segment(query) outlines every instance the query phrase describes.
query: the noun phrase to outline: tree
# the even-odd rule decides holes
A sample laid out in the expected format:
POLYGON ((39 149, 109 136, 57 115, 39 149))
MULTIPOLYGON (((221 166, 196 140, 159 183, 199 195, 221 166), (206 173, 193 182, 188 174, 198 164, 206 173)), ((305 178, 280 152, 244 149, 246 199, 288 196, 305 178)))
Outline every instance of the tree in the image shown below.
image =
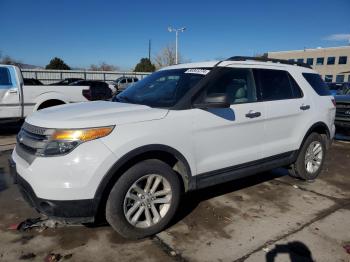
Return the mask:
POLYGON ((265 53, 261 54, 255 54, 254 57, 261 58, 268 58, 268 53, 265 53))
POLYGON ((7 55, 3 57, 2 58, 2 54, 0 51, 0 64, 13 65, 18 65, 18 67, 21 63, 20 61, 16 60, 11 57, 7 55))
POLYGON ((119 67, 114 65, 107 64, 106 62, 103 62, 98 65, 92 64, 89 69, 93 71, 115 71, 119 70, 119 67))
POLYGON ((57 57, 54 57, 50 62, 45 68, 48 69, 67 70, 70 70, 71 68, 61 59, 57 57))
MULTIPOLYGON (((157 69, 167 66, 173 65, 175 64, 176 56, 175 46, 173 45, 168 45, 162 49, 156 56, 154 59, 155 65, 157 69)), ((178 56, 178 60, 180 64, 183 60, 183 59, 179 53, 178 56)))
POLYGON ((139 63, 135 66, 134 72, 154 72, 156 68, 155 67, 148 58, 141 58, 139 63))

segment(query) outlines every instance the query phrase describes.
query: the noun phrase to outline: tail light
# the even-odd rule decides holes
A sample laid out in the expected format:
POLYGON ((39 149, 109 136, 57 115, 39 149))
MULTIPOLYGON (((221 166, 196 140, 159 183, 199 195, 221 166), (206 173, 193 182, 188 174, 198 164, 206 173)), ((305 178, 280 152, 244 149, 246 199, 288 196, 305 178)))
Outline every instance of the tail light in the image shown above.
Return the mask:
POLYGON ((84 89, 82 90, 82 94, 87 100, 91 101, 92 97, 91 94, 91 90, 89 89, 84 89))
POLYGON ((334 98, 331 99, 334 106, 336 107, 336 102, 334 98))

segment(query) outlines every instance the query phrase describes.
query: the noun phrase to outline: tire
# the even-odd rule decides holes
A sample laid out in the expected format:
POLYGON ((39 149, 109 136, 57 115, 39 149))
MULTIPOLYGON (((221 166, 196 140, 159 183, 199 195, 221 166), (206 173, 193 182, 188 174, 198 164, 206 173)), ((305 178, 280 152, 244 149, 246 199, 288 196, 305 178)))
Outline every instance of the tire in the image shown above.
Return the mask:
POLYGON ((297 178, 301 178, 301 179, 310 181, 316 179, 322 170, 324 164, 326 152, 326 147, 325 142, 321 135, 317 133, 311 133, 307 138, 303 144, 299 152, 296 162, 290 166, 289 172, 290 176, 297 178), (308 153, 313 152, 312 155, 308 153))
POLYGON ((180 199, 181 189, 179 178, 169 165, 159 160, 152 159, 150 160, 145 160, 136 164, 126 171, 117 181, 113 187, 108 198, 106 206, 106 219, 116 232, 125 238, 130 239, 139 239, 156 234, 164 229, 169 223, 173 217, 178 207, 180 199), (158 186, 155 185, 157 181, 161 181, 158 186), (147 187, 148 181, 151 181, 149 186, 147 187), (137 218, 138 212, 142 214, 137 218), (153 212, 155 207, 158 212, 153 212), (154 185, 157 189, 153 190, 154 185), (160 196, 156 196, 159 192, 160 196), (160 201, 163 203, 156 203, 160 201))

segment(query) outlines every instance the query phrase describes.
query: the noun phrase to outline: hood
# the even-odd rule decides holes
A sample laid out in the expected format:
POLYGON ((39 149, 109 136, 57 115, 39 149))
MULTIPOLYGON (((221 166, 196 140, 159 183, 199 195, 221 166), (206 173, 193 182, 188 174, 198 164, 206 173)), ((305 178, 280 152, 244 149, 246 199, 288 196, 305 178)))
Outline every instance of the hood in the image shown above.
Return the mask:
POLYGON ((336 95, 335 97, 334 95, 336 102, 339 102, 350 103, 350 95, 336 95))
POLYGON ((138 122, 156 120, 165 117, 168 111, 167 109, 152 108, 144 105, 140 105, 114 102, 100 101, 94 102, 87 102, 56 106, 51 108, 44 109, 34 113, 26 119, 26 122, 36 126, 51 128, 81 128, 114 125, 119 125, 138 122))

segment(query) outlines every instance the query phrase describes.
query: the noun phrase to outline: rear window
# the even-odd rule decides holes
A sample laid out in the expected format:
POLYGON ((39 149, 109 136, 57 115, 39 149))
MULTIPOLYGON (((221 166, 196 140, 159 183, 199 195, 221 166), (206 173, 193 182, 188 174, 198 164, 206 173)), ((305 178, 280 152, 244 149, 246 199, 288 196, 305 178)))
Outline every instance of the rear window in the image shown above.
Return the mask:
POLYGON ((328 87, 324 81, 322 79, 320 75, 312 73, 303 73, 303 76, 312 87, 318 95, 323 96, 327 96, 331 95, 331 94, 328 87))

